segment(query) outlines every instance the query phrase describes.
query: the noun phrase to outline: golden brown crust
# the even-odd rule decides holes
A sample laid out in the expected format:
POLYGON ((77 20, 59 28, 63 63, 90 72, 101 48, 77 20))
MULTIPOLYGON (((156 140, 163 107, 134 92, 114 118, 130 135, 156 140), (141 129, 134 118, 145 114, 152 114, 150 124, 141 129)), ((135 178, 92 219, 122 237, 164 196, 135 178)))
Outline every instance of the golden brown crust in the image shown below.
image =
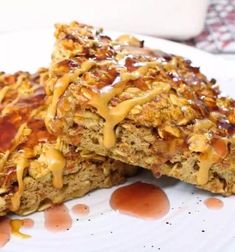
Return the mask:
POLYGON ((48 77, 48 69, 40 69, 36 74, 32 75, 26 72, 19 72, 13 75, 0 73, 0 95, 1 99, 0 104, 0 215, 5 215, 10 211, 19 214, 25 215, 35 211, 45 209, 53 204, 62 202, 69 199, 82 196, 86 193, 97 188, 105 188, 123 182, 126 176, 134 174, 135 169, 131 169, 127 166, 118 161, 96 155, 90 152, 79 152, 76 147, 66 144, 60 137, 56 137, 47 131, 44 121, 47 107, 45 90, 43 84, 48 77), (59 158, 59 160, 53 159, 53 155, 59 158), (58 170, 62 162, 62 171, 58 170), (48 155, 52 152, 52 157, 48 155), (54 166, 52 162, 56 162, 54 166))
POLYGON ((56 44, 52 59, 50 71, 50 80, 47 85, 47 90, 53 105, 49 111, 47 119, 47 125, 54 133, 59 135, 64 134, 64 140, 69 143, 80 146, 81 149, 87 149, 102 155, 106 155, 125 162, 151 169, 154 173, 170 175, 208 190, 224 194, 230 194, 235 192, 234 183, 234 160, 233 156, 234 146, 235 118, 235 101, 229 98, 221 97, 218 87, 214 80, 209 80, 200 72, 199 68, 192 66, 190 61, 178 56, 171 55, 147 48, 142 48, 143 43, 137 43, 138 40, 125 36, 114 41, 93 28, 75 22, 68 25, 57 25, 56 30, 56 44), (107 138, 112 138, 112 129, 115 133, 116 141, 108 142, 107 138), (146 102, 142 102, 146 93, 150 97, 146 102), (128 110, 124 111, 126 105, 128 105, 128 110), (121 114, 122 109, 125 113, 121 114))

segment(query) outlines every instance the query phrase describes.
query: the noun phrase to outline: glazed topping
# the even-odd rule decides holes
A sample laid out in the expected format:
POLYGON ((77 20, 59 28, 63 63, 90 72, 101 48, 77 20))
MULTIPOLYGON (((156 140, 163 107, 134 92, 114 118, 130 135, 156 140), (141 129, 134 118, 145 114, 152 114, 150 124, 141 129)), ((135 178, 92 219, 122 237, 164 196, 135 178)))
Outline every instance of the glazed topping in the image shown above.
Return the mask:
POLYGON ((170 87, 168 84, 159 82, 154 83, 154 89, 147 91, 141 96, 130 99, 120 102, 117 106, 113 107, 109 106, 111 99, 118 95, 122 93, 127 86, 129 81, 134 81, 142 77, 147 73, 149 69, 155 66, 157 64, 154 62, 150 62, 140 67, 136 70, 132 72, 121 72, 119 77, 117 77, 113 85, 104 87, 97 92, 92 91, 86 87, 82 89, 83 94, 89 99, 89 104, 97 109, 97 113, 105 119, 104 130, 104 139, 103 143, 106 148, 112 148, 115 144, 115 134, 114 130, 115 126, 125 119, 128 114, 135 106, 144 104, 151 101, 158 95, 165 92, 169 91, 170 87))
MULTIPOLYGON (((19 96, 11 102, 11 96, 10 96, 4 100, 4 105, 0 111, 1 112, 0 119, 0 129, 1 133, 0 138, 0 152, 8 150, 13 150, 21 143, 19 142, 22 132, 27 125, 27 122, 30 122, 34 110, 39 111, 44 103, 45 92, 40 88, 42 87, 36 88, 33 87, 28 90, 33 90, 29 98, 19 98, 19 96)), ((33 135, 30 136, 34 137, 33 135)))
MULTIPOLYGON (((147 48, 142 48, 142 43, 128 34, 121 36, 115 41, 101 34, 92 27, 75 23, 68 25, 58 25, 56 32, 57 41, 51 69, 51 73, 54 78, 59 78, 57 84, 66 71, 65 76, 72 74, 75 78, 72 85, 67 85, 59 95, 54 95, 55 99, 51 118, 55 119, 68 118, 74 119, 74 114, 83 113, 85 109, 94 111, 104 119, 103 144, 106 148, 112 148, 115 144, 115 127, 125 120, 129 120, 139 126, 155 128, 156 135, 159 139, 159 143, 162 147, 161 141, 172 141, 172 139, 180 139, 183 144, 176 150, 180 153, 188 155, 194 153, 199 156, 197 180, 200 185, 207 184, 210 174, 210 168, 217 162, 225 158, 229 153, 229 144, 235 131, 235 102, 228 98, 219 97, 220 92, 214 80, 209 81, 201 72, 199 68, 192 66, 191 62, 181 57, 167 54, 147 48), (76 68, 92 58, 96 63, 92 68, 78 76, 74 74, 76 68), (68 105, 71 100, 74 110, 69 111, 68 105), (201 122, 202 126, 198 127, 197 122, 201 122)), ((157 164, 159 166, 168 161, 175 156, 167 154, 171 151, 159 149, 155 150, 155 144, 151 144, 154 151, 160 152, 162 161, 157 164)), ((53 131, 52 124, 48 123, 53 131)))
MULTIPOLYGON (((9 190, 9 187, 16 179, 18 183, 18 187, 12 193, 10 211, 17 211, 19 208, 21 199, 24 189, 23 177, 27 173, 27 169, 30 165, 30 159, 35 156, 34 148, 37 144, 47 142, 55 143, 55 137, 48 132, 45 125, 43 115, 46 106, 45 101, 45 92, 43 87, 39 82, 39 75, 35 75, 35 76, 24 73, 15 74, 10 84, 7 83, 10 76, 1 76, 4 85, 0 94, 1 101, 0 108, 0 146, 1 158, 0 163, 2 172, 6 172, 1 185, 1 191, 9 190), (10 163, 11 167, 9 169, 8 159, 10 159, 12 154, 17 156, 14 159, 14 163, 10 163)), ((62 175, 65 164, 65 160, 59 151, 52 149, 47 152, 47 161, 49 170, 52 172, 53 178, 53 184, 56 188, 60 188, 63 186, 62 175)), ((43 75, 45 71, 41 73, 43 75)))
MULTIPOLYGON (((191 62, 177 56, 173 56, 159 51, 146 48, 142 48, 142 43, 137 39, 129 35, 123 35, 114 41, 96 32, 96 30, 89 26, 85 26, 74 22, 69 25, 58 26, 56 35, 58 40, 55 57, 55 64, 52 64, 52 73, 56 73, 56 75, 63 75, 63 71, 60 72, 60 63, 65 64, 69 75, 65 74, 66 78, 72 74, 76 80, 72 80, 82 89, 76 88, 71 93, 78 95, 79 90, 89 99, 88 103, 97 109, 97 111, 105 120, 104 132, 108 131, 111 136, 110 144, 104 139, 104 145, 108 148, 114 144, 113 128, 128 116, 130 111, 124 113, 124 117, 114 123, 107 118, 114 117, 108 113, 113 101, 119 105, 124 100, 128 100, 128 96, 132 96, 132 93, 128 93, 129 88, 135 89, 134 97, 141 96, 141 91, 152 91, 156 82, 165 83, 170 94, 170 101, 165 104, 162 109, 163 113, 161 114, 162 120, 169 123, 172 128, 174 124, 188 124, 193 119, 209 116, 209 112, 218 109, 216 102, 216 98, 219 92, 217 88, 213 86, 215 82, 209 82, 200 72, 198 68, 191 66, 191 62), (79 76, 74 73, 74 63, 71 68, 69 62, 78 62, 78 65, 92 59, 96 61, 94 68, 90 69, 79 76), (171 111, 177 107, 178 111, 170 117, 166 111, 165 106, 172 105, 171 111), (115 80, 105 77, 113 75, 113 71, 116 75, 115 80), (72 55, 69 59, 65 56, 72 55), (89 96, 89 92, 95 94, 89 96), (126 98, 122 98, 126 92, 126 98), (61 50, 66 53, 61 54, 61 50)), ((55 118, 58 100, 63 98, 64 89, 58 96, 56 89, 57 84, 64 78, 58 78, 53 97, 53 112, 50 118, 55 118)), ((64 83, 58 86, 66 86, 70 91, 75 85, 67 85, 67 79, 64 83)), ((145 102, 135 105, 143 105, 152 101, 147 99, 145 102)), ((161 105, 161 99, 157 99, 156 105, 161 105)), ((140 115, 137 122, 141 123, 140 115)), ((157 93, 154 98, 161 95, 157 93)))
POLYGON ((20 200, 23 193, 24 189, 23 177, 25 168, 27 168, 29 165, 29 163, 27 159, 22 156, 18 159, 20 160, 17 160, 16 173, 18 184, 18 191, 14 193, 14 194, 11 198, 11 204, 12 202, 11 208, 10 206, 11 211, 15 211, 19 208, 20 204, 20 200))
POLYGON ((0 135, 0 152, 6 151, 6 150, 10 149, 12 142, 17 132, 17 125, 14 124, 9 117, 4 117, 6 118, 0 118, 0 130, 1 134, 0 135))
POLYGON ((199 185, 203 185, 207 183, 209 179, 209 171, 213 164, 214 164, 220 161, 227 156, 228 152, 227 141, 221 138, 213 138, 211 141, 210 146, 203 150, 199 157, 199 170, 197 176, 197 181, 199 185))
POLYGON ((207 183, 208 181, 209 175, 209 171, 212 165, 216 162, 215 160, 215 156, 212 151, 209 151, 209 152, 201 154, 200 157, 199 170, 197 176, 197 182, 199 185, 203 185, 207 183))
POLYGON ((159 94, 168 90, 169 90, 169 86, 165 84, 160 83, 156 83, 156 88, 151 91, 146 92, 144 95, 132 99, 126 100, 120 103, 114 107, 109 107, 108 104, 113 97, 118 94, 122 92, 127 82, 132 79, 138 78, 140 72, 137 72, 138 74, 133 73, 133 75, 125 76, 118 84, 104 92, 103 93, 101 89, 101 94, 92 93, 87 89, 83 89, 89 97, 89 94, 91 98, 89 104, 97 109, 97 113, 105 119, 104 130, 104 139, 103 143, 106 148, 112 148, 115 144, 115 134, 114 129, 117 124, 124 120, 127 115, 131 109, 138 105, 141 105, 152 100, 159 94))
POLYGON ((46 123, 46 124, 48 127, 48 129, 50 129, 49 124, 50 120, 54 118, 56 114, 57 104, 60 97, 65 91, 69 85, 71 83, 76 81, 79 76, 83 73, 87 71, 95 65, 95 62, 91 60, 90 60, 82 63, 81 68, 76 70, 74 73, 69 73, 64 75, 64 76, 57 80, 56 85, 55 83, 54 90, 52 100, 47 112, 46 123))
POLYGON ((50 149, 45 152, 46 160, 48 166, 48 169, 52 172, 53 180, 53 185, 54 187, 59 189, 63 187, 63 172, 66 164, 66 160, 65 159, 60 151, 53 148, 50 149))

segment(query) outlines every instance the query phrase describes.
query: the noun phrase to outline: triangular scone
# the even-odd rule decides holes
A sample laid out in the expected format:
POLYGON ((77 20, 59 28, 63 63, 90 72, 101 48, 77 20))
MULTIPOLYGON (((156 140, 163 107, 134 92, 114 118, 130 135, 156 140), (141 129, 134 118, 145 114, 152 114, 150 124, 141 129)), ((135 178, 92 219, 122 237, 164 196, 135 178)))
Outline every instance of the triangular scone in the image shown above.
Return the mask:
POLYGON ((221 96, 215 80, 209 80, 200 72, 199 68, 192 66, 190 61, 180 57, 143 47, 143 42, 131 36, 124 35, 113 41, 101 31, 85 25, 74 22, 68 25, 57 25, 55 34, 56 42, 50 69, 50 80, 47 84, 47 91, 50 96, 50 104, 46 119, 47 128, 56 134, 61 135, 66 142, 77 146, 82 150, 87 150, 131 164, 149 169, 157 176, 166 175, 171 176, 209 191, 227 195, 235 193, 235 141, 234 137, 235 127, 235 101, 221 96))
POLYGON ((31 75, 25 72, 21 72, 11 75, 0 73, 0 215, 4 215, 9 212, 14 212, 23 215, 39 210, 47 208, 53 204, 59 203, 69 199, 82 196, 88 192, 97 188, 105 188, 123 182, 126 176, 134 174, 135 170, 129 168, 120 162, 88 152, 81 152, 75 147, 64 143, 59 137, 57 138, 47 131, 44 122, 47 106, 45 93, 43 84, 48 75, 47 69, 41 69, 38 73, 31 75))

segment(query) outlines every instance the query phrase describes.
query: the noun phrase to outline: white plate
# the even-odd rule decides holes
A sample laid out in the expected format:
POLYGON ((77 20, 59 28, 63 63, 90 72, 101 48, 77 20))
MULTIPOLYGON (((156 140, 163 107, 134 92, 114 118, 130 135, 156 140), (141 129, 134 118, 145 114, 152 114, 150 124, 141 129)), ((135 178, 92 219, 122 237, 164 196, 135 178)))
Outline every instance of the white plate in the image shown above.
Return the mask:
MULTIPOLYGON (((43 227, 44 223, 43 213, 36 213, 31 216, 35 222, 35 227, 29 230, 22 230, 32 235, 32 239, 24 240, 13 236, 10 241, 1 251, 9 252, 18 251, 30 252, 77 251, 85 252, 96 251, 121 251, 178 251, 183 252, 194 251, 235 251, 235 226, 233 221, 235 214, 235 200, 234 196, 228 198, 218 197, 224 201, 224 207, 220 210, 208 210, 202 202, 212 194, 194 188, 193 186, 182 183, 169 178, 154 179, 149 173, 143 173, 137 177, 129 179, 128 183, 139 180, 159 185, 167 194, 171 205, 171 209, 167 216, 159 220, 153 221, 147 221, 123 215, 113 211, 109 205, 110 195, 116 188, 95 191, 82 198, 66 203, 70 209, 77 202, 88 204, 91 210, 89 216, 80 218, 76 221, 77 217, 73 215, 74 222, 72 228, 68 231, 60 233, 50 233, 43 227), (171 225, 165 223, 170 221, 171 225)), ((10 73, 19 70, 35 71, 39 66, 48 66, 53 43, 52 30, 39 30, 0 34, 0 69, 10 73)), ((160 39, 140 36, 145 42, 147 46, 157 48, 192 59, 194 65, 199 65, 204 73, 219 80, 222 89, 225 93, 235 97, 235 74, 233 70, 232 62, 226 61, 187 46, 160 39)), ((110 31, 110 35, 115 37, 119 34, 110 31)))

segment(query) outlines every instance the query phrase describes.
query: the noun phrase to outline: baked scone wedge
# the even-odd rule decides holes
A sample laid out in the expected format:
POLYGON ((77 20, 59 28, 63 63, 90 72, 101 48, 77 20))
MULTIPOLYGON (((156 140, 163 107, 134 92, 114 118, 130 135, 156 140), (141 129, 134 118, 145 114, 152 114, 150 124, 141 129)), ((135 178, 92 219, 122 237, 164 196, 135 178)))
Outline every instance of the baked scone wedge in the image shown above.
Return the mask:
POLYGON ((130 164, 150 169, 156 176, 167 175, 195 185, 200 188, 216 193, 227 195, 235 193, 235 101, 229 98, 221 97, 218 87, 213 79, 209 80, 201 73, 199 68, 192 66, 190 61, 180 57, 143 47, 143 42, 131 36, 125 35, 113 40, 93 27, 74 22, 68 25, 57 25, 55 35, 56 41, 51 64, 49 82, 47 82, 47 90, 50 104, 46 118, 46 125, 50 131, 62 137, 65 142, 76 146, 81 150, 86 150, 130 164))
POLYGON ((48 132, 45 126, 44 119, 47 107, 45 93, 43 83, 48 77, 47 69, 41 69, 38 73, 31 75, 25 72, 19 72, 12 75, 1 73, 0 76, 0 215, 4 215, 9 212, 13 212, 21 215, 26 215, 35 211, 42 210, 56 204, 73 198, 82 196, 92 190, 99 188, 106 188, 124 181, 125 177, 134 174, 135 170, 120 162, 111 159, 87 152, 79 152, 77 147, 66 144, 59 137, 57 138, 48 132))

